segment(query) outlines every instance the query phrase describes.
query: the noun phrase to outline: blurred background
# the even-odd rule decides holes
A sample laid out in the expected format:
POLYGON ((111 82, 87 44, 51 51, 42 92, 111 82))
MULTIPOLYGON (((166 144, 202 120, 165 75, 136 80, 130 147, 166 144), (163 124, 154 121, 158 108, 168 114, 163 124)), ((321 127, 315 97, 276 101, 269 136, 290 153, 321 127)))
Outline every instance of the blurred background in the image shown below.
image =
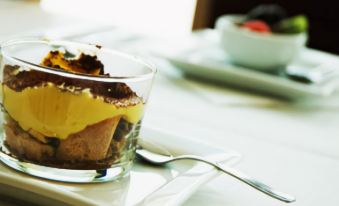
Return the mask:
POLYGON ((307 16, 309 21, 309 37, 308 46, 312 48, 318 49, 337 54, 339 53, 339 26, 339 18, 338 14, 339 6, 338 4, 334 4, 329 1, 319 1, 299 0, 297 1, 289 0, 229 0, 225 1, 211 0, 197 0, 197 9, 194 24, 194 29, 209 27, 214 27, 214 22, 220 15, 227 14, 243 14, 260 4, 278 4, 287 10, 289 15, 303 14, 307 16))
MULTIPOLYGON (((329 57, 322 59, 324 52, 320 54, 318 50, 332 53, 339 54, 339 38, 339 30, 336 26, 339 22, 339 18, 336 14, 338 6, 316 1, 309 2, 305 0, 296 1, 286 0, 288 1, 230 0, 226 1, 206 0, 85 0, 0 0, 0 22, 2 26, 0 30, 0 41, 10 39, 14 36, 33 35, 70 39, 99 44, 105 46, 139 54, 149 53, 157 56, 166 57, 180 54, 189 50, 198 51, 205 51, 200 54, 192 52, 192 57, 217 62, 229 62, 229 59, 225 59, 225 54, 220 51, 220 30, 211 30, 207 28, 214 28, 217 20, 220 16, 232 14, 246 14, 259 5, 276 4, 285 9, 288 17, 306 15, 308 22, 308 31, 306 27, 307 47, 317 50, 308 50, 303 52, 296 67, 281 75, 282 79, 287 78, 294 78, 292 83, 299 81, 312 83, 315 76, 323 76, 310 72, 312 68, 316 68, 324 62, 330 62, 329 57)), ((272 60, 274 56, 280 57, 280 54, 274 55, 268 51, 271 57, 265 58, 250 54, 253 59, 272 60)), ((242 46, 250 45, 240 41, 230 50, 234 51, 242 46)), ((276 51, 287 53, 284 49, 272 49, 276 51)), ((256 53, 256 49, 244 49, 244 51, 251 50, 256 53)), ((250 87, 254 85, 259 85, 259 83, 252 83, 250 87)), ((244 65, 248 69, 253 67, 244 65)), ((234 65, 240 62, 233 61, 234 65)), ((208 83, 217 83, 213 80, 208 83)), ((240 79, 238 82, 247 82, 240 79)), ((284 44, 291 48, 290 44, 284 44)), ((191 77, 185 73, 185 77, 191 77)), ((234 83, 224 84, 228 86, 234 83)), ((309 86, 305 84, 300 87, 309 86)), ((331 59, 336 59, 335 55, 331 59)))
POLYGON ((307 15, 309 22, 309 37, 308 46, 312 48, 318 49, 337 54, 339 53, 339 28, 334 25, 339 25, 339 18, 337 14, 338 6, 327 1, 315 1, 301 0, 297 1, 287 0, 230 0, 226 1, 210 0, 174 0, 168 1, 160 0, 127 0, 123 1, 119 0, 92 0, 83 1, 79 0, 41 0, 41 5, 44 10, 49 12, 83 18, 92 21, 128 28, 143 33, 155 35, 168 36, 181 35, 197 29, 208 28, 213 28, 216 20, 220 16, 224 14, 244 14, 259 4, 278 4, 287 10, 289 16, 300 14, 307 15))

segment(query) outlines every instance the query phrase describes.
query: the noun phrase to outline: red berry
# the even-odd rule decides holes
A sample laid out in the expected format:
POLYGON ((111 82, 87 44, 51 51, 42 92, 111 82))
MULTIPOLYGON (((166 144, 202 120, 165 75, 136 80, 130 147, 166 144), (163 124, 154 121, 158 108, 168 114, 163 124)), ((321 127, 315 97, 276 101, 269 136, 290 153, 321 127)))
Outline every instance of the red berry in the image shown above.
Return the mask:
POLYGON ((266 33, 270 33, 271 31, 271 30, 268 24, 263 21, 257 20, 251 20, 246 22, 241 25, 242 28, 247 28, 253 31, 266 33))

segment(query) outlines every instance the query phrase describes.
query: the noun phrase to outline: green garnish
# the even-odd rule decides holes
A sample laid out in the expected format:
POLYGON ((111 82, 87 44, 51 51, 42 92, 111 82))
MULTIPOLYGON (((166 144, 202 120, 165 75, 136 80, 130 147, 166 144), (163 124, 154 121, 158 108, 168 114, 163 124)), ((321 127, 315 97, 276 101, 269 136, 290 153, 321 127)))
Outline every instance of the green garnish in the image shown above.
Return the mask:
POLYGON ((275 25, 273 27, 273 32, 277 33, 294 34, 300 33, 304 32, 308 30, 308 21, 306 16, 302 15, 298 15, 287 19, 285 19, 279 22, 275 25))

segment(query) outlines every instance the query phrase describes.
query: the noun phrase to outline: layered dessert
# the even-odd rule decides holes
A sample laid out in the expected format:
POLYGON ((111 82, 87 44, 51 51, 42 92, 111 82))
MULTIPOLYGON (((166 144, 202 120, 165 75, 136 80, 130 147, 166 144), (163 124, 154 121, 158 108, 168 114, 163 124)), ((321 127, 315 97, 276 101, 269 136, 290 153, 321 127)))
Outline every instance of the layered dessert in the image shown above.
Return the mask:
MULTIPOLYGON (((5 137, 4 144, 8 153, 19 159, 41 165, 70 169, 101 169, 111 167, 112 164, 116 164, 129 157, 128 151, 135 149, 136 135, 143 113, 144 105, 143 100, 125 83, 96 81, 83 78, 75 78, 41 71, 24 69, 14 65, 4 65, 2 88, 2 106, 5 121, 4 126, 5 137)), ((77 56, 70 56, 60 51, 52 51, 42 60, 41 65, 58 70, 82 74, 82 76, 100 76, 109 77, 104 70, 104 66, 96 57, 82 53, 77 56)))

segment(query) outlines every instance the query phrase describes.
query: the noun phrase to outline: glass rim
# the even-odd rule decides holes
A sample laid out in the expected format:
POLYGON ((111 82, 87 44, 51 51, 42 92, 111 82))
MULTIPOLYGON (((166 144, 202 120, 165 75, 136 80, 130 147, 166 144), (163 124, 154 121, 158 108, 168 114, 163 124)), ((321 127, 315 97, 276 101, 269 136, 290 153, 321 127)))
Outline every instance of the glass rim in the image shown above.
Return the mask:
POLYGON ((11 61, 35 70, 63 76, 73 78, 105 82, 135 82, 152 79, 157 70, 155 64, 151 63, 136 55, 133 55, 113 49, 108 48, 93 44, 86 43, 66 40, 52 40, 47 38, 33 37, 23 37, 21 38, 11 39, 0 43, 0 50, 1 56, 11 61), (60 69, 53 68, 37 64, 20 59, 12 56, 6 51, 6 47, 23 44, 27 43, 38 43, 50 45, 72 45, 80 47, 90 47, 95 50, 100 51, 107 52, 113 55, 117 55, 135 62, 139 64, 143 65, 149 69, 148 73, 132 76, 96 76, 89 74, 80 73, 76 73, 60 69))

